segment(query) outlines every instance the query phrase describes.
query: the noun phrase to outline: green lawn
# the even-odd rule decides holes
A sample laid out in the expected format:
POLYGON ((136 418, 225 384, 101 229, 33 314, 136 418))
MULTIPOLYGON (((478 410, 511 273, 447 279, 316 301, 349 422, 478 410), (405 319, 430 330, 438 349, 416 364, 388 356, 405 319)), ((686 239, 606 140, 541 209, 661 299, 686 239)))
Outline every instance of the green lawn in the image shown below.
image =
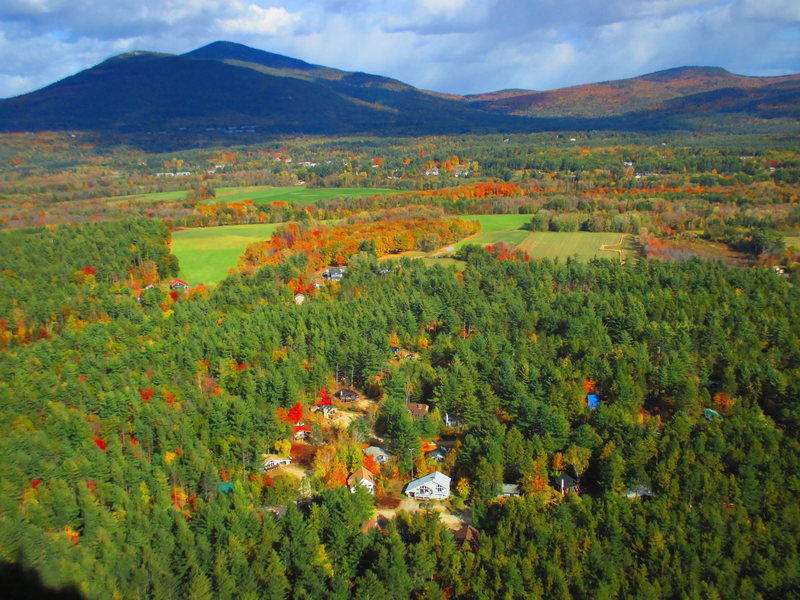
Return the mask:
POLYGON ((485 233, 488 232, 519 229, 522 225, 531 221, 532 215, 528 214, 502 214, 498 215, 464 215, 456 217, 464 220, 477 221, 481 224, 481 232, 485 233))
POLYGON ((621 237, 620 233, 570 232, 529 232, 519 245, 519 249, 527 251, 531 259, 556 258, 563 260, 576 255, 581 260, 588 260, 596 257, 605 258, 618 258, 618 253, 606 250, 600 250, 601 245, 617 246, 621 237))
POLYGON ((398 190, 375 188, 318 188, 310 189, 303 186, 280 187, 262 186, 252 186, 254 187, 220 188, 216 191, 216 197, 207 201, 212 203, 219 201, 231 202, 247 200, 252 200, 254 204, 263 204, 276 201, 289 202, 295 204, 309 204, 317 200, 324 200, 343 197, 362 197, 394 193, 398 190))
POLYGON ((226 277, 230 268, 235 267, 238 259, 250 243, 269 239, 279 224, 255 224, 178 230, 172 233, 172 252, 178 257, 180 265, 180 277, 193 286, 202 283, 216 283, 226 277))

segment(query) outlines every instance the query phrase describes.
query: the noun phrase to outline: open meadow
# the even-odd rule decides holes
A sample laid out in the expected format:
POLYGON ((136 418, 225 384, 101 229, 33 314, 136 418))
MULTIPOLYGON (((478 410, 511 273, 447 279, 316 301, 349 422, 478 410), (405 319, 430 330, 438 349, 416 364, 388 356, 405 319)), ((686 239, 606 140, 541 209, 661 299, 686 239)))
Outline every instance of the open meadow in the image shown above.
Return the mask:
POLYGON ((178 257, 180 265, 180 277, 193 286, 202 283, 216 283, 226 277, 230 268, 234 267, 248 245, 255 242, 269 239, 279 224, 253 224, 177 230, 172 235, 172 252, 178 257))
MULTIPOLYGON (((212 198, 206 199, 206 203, 224 202, 229 203, 251 200, 255 204, 264 204, 272 202, 287 202, 293 204, 306 205, 318 200, 324 200, 347 197, 366 197, 398 192, 396 190, 381 188, 308 188, 304 186, 285 186, 281 187, 267 186, 245 186, 241 187, 221 187, 216 190, 216 195, 212 198)), ((185 199, 187 194, 185 190, 108 197, 103 201, 112 202, 128 201, 135 202, 157 202, 180 201, 185 199)))
POLYGON ((621 253, 611 248, 623 249, 621 244, 626 234, 602 232, 531 232, 516 246, 521 250, 527 251, 531 259, 542 259, 547 258, 564 260, 575 255, 580 260, 589 260, 593 258, 617 258, 621 253))
POLYGON ((576 255, 580 260, 589 260, 597 257, 612 258, 616 256, 623 258, 632 248, 629 237, 619 233, 601 232, 532 232, 520 228, 531 220, 531 214, 510 214, 508 215, 466 215, 457 217, 465 220, 478 221, 482 227, 480 232, 454 244, 455 250, 471 243, 484 246, 502 242, 527 252, 532 259, 541 259, 545 258, 565 260, 576 255))
POLYGON ((229 202, 236 202, 250 200, 255 204, 263 204, 273 202, 287 202, 292 204, 307 205, 319 200, 327 200, 335 198, 352 197, 366 197, 393 193, 397 190, 378 188, 307 188, 303 186, 276 187, 268 186, 253 186, 249 187, 219 188, 216 192, 216 197, 207 201, 211 203, 220 201, 229 202))

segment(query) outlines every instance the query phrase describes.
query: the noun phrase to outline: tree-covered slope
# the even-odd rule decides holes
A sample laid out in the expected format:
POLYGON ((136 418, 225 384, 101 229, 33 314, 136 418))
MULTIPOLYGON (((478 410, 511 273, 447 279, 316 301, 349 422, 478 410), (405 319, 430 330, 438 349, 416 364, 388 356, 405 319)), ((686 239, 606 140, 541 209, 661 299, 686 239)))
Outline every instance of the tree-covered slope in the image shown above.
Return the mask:
MULTIPOLYGON (((47 585, 74 585, 89 598, 268 598, 555 597, 740 598, 791 597, 798 592, 800 523, 797 435, 800 355, 797 288, 766 269, 737 270, 706 261, 561 264, 499 260, 482 249, 466 249, 464 274, 402 259, 383 274, 370 256, 354 257, 343 282, 325 287, 298 307, 288 283, 306 268, 303 256, 225 281, 214 291, 171 296, 162 283, 135 296, 135 288, 119 289, 107 316, 92 322, 69 322, 58 334, 35 341, 11 337, 0 359, 0 558, 38 570, 47 585), (404 516, 367 534, 360 532, 372 509, 369 495, 326 486, 326 479, 311 475, 298 507, 296 483, 262 474, 259 457, 291 430, 275 413, 314 396, 343 367, 354 384, 383 396, 377 422, 388 443, 407 449, 423 431, 440 426, 433 417, 415 425, 401 409, 407 395, 465 422, 447 469, 482 534, 478 546, 457 545, 435 514, 404 516), (550 489, 553 476, 565 470, 580 475, 583 495, 561 498, 550 489), (498 502, 493 499, 501 482, 520 482, 525 497, 498 502), (390 340, 417 351, 418 360, 391 362, 390 340), (633 483, 651 487, 654 498, 632 502, 622 494, 633 483), (585 391, 589 379, 603 404, 594 411, 586 408, 585 391), (287 515, 276 524, 268 507, 287 505, 287 515), (723 418, 703 419, 705 407, 717 409, 723 418)), ((41 233, 28 239, 28 250, 35 254, 50 239, 41 233)), ((135 236, 116 231, 115 244, 135 244, 135 236)), ((46 296, 57 284, 44 278, 37 289, 46 296)), ((19 255, 3 265, 22 273, 19 255)))

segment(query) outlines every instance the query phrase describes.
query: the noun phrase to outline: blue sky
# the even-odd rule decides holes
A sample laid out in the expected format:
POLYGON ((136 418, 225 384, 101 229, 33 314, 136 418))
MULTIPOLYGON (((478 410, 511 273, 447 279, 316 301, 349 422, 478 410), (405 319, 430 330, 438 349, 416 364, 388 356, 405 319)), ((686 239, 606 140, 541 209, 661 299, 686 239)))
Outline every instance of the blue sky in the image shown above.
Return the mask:
POLYGON ((776 75, 800 72, 800 0, 734 0, 713 2, 702 0, 341 0, 43 0, 1 0, 0 11, 0 99, 37 89, 117 54, 133 50, 182 53, 216 40, 229 40, 339 69, 363 71, 393 77, 418 87, 452 93, 475 93, 509 88, 544 89, 623 78, 683 65, 719 66, 743 75, 776 75))

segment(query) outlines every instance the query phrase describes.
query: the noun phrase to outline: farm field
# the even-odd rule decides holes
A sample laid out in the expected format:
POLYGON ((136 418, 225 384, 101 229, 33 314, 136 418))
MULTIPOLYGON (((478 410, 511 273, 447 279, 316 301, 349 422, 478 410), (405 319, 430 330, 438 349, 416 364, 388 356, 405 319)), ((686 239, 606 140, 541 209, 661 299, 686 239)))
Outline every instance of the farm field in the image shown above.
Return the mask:
POLYGON ((191 285, 216 283, 226 277, 230 268, 235 266, 239 257, 243 254, 246 247, 253 242, 269 239, 274 231, 280 224, 266 224, 238 225, 217 227, 185 229, 172 232, 172 252, 179 258, 180 270, 179 277, 191 285))
POLYGON ((215 198, 207 200, 208 204, 219 201, 232 202, 252 200, 254 204, 262 204, 271 202, 280 201, 303 205, 319 200, 324 200, 343 197, 363 197, 393 193, 397 190, 378 188, 307 188, 303 186, 277 187, 265 186, 254 186, 250 187, 222 188, 217 189, 215 198))
MULTIPOLYGON (((248 186, 244 187, 221 187, 216 190, 216 196, 205 201, 208 203, 225 202, 231 203, 247 200, 252 200, 254 204, 262 204, 276 201, 280 201, 303 205, 316 201, 342 197, 362 197, 393 193, 398 190, 379 188, 307 188, 303 186, 288 186, 284 187, 262 186, 248 186)), ((105 198, 105 202, 134 201, 150 202, 165 201, 179 201, 186 198, 186 190, 159 192, 138 195, 116 196, 105 198)))
POLYGON ((492 214, 488 215, 462 215, 457 218, 469 221, 478 221, 481 226, 481 233, 519 229, 526 223, 531 221, 532 215, 528 214, 492 214))
POLYGON ((784 239, 787 248, 790 247, 800 248, 800 236, 786 236, 784 239))
POLYGON ((612 250, 601 249, 601 246, 619 247, 620 242, 623 238, 623 234, 607 232, 530 232, 518 245, 519 249, 527 251, 531 259, 556 258, 563 260, 576 255, 579 260, 589 260, 593 258, 615 258, 620 254, 612 250))
POLYGON ((490 245, 499 242, 504 242, 509 245, 514 246, 518 245, 528 236, 530 232, 517 229, 512 229, 508 230, 483 231, 464 239, 455 244, 454 247, 457 250, 466 245, 475 244, 482 246, 490 245))

